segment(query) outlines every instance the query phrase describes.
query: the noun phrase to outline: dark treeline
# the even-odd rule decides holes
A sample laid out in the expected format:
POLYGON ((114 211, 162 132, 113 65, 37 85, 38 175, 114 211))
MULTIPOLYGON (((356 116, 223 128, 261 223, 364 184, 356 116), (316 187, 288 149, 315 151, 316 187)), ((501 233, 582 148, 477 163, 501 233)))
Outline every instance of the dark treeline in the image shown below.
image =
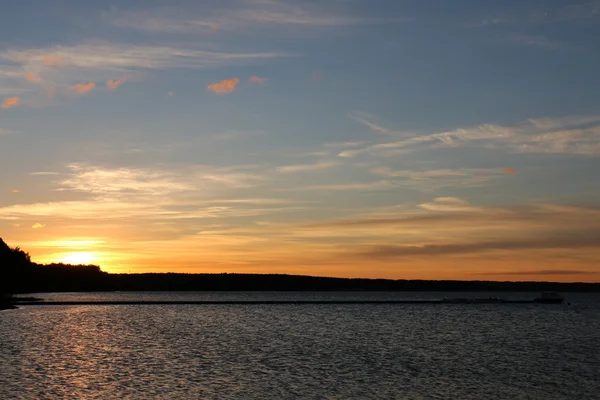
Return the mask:
POLYGON ((76 266, 64 264, 54 264, 42 265, 32 262, 28 253, 17 247, 12 249, 0 238, 0 293, 4 297, 9 294, 54 291, 79 291, 106 290, 109 284, 108 280, 109 274, 105 273, 97 266, 76 266))
POLYGON ((477 291, 530 291, 534 292, 549 291, 572 292, 600 292, 600 284, 581 283, 520 282, 416 280, 367 279, 355 278, 337 278, 273 274, 234 274, 230 273, 216 274, 190 274, 156 273, 154 274, 118 274, 110 275, 110 282, 113 288, 126 291, 160 290, 186 291, 190 290, 237 291, 270 291, 274 290, 289 291, 441 291, 458 291, 462 292, 477 291))
POLYGON ((19 248, 11 248, 0 239, 0 292, 5 294, 47 292, 92 291, 281 291, 332 291, 337 290, 372 291, 521 291, 600 292, 600 284, 586 283, 518 282, 473 281, 396 280, 384 279, 357 279, 303 276, 276 274, 189 274, 167 273, 125 274, 111 274, 104 272, 97 266, 76 266, 61 264, 40 265, 32 262, 28 254, 19 248))

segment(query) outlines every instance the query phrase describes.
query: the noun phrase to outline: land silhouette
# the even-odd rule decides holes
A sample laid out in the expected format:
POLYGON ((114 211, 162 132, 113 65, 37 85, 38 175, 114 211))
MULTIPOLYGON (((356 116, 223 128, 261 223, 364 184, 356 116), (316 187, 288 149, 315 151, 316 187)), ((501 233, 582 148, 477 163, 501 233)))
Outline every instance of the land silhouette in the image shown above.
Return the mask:
POLYGON ((246 274, 230 273, 208 274, 161 273, 112 274, 102 271, 100 267, 95 265, 74 265, 55 263, 43 265, 33 262, 27 252, 18 247, 11 248, 0 237, 0 308, 7 308, 11 303, 10 297, 14 294, 53 292, 119 291, 450 291, 469 292, 518 291, 537 292, 548 291, 571 292, 600 292, 600 283, 570 283, 522 281, 518 282, 441 280, 406 280, 322 277, 278 274, 246 274))

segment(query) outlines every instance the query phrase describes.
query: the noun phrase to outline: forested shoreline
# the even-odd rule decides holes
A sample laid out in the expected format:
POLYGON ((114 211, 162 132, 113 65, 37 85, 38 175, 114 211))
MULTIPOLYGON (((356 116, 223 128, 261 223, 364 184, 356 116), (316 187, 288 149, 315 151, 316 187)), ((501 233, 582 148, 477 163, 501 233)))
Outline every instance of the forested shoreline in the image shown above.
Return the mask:
POLYGON ((600 283, 573 283, 539 282, 458 281, 454 280, 408 280, 344 278, 274 274, 243 274, 231 273, 209 274, 155 273, 127 274, 112 274, 102 271, 100 267, 95 265, 39 264, 32 262, 28 253, 18 247, 11 248, 0 238, 0 302, 6 305, 10 303, 9 297, 15 294, 51 292, 120 291, 452 291, 467 292, 520 291, 535 292, 548 291, 571 292, 600 292, 600 283))

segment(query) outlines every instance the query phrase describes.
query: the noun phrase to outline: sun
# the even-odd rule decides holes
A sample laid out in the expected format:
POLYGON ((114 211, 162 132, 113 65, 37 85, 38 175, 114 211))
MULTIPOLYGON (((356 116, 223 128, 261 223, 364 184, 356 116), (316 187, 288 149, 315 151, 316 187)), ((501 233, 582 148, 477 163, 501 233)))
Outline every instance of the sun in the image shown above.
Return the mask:
POLYGON ((96 257, 95 257, 93 253, 87 252, 73 252, 75 253, 70 253, 61 258, 59 262, 67 264, 80 265, 87 265, 92 264, 96 257))

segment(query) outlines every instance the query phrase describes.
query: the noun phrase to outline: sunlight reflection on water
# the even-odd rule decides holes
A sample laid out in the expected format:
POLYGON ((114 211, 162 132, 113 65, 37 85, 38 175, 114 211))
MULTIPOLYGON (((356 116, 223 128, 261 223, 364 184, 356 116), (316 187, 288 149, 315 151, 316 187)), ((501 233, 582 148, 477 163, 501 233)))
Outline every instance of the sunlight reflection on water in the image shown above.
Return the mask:
POLYGON ((521 398, 566 399, 600 398, 600 311, 597 295, 578 295, 578 300, 572 306, 522 305, 481 305, 473 307, 456 305, 342 305, 80 306, 31 306, 0 313, 1 334, 0 398, 45 399, 144 399, 153 398, 186 399, 320 398, 333 399, 368 398, 512 399, 521 398))

